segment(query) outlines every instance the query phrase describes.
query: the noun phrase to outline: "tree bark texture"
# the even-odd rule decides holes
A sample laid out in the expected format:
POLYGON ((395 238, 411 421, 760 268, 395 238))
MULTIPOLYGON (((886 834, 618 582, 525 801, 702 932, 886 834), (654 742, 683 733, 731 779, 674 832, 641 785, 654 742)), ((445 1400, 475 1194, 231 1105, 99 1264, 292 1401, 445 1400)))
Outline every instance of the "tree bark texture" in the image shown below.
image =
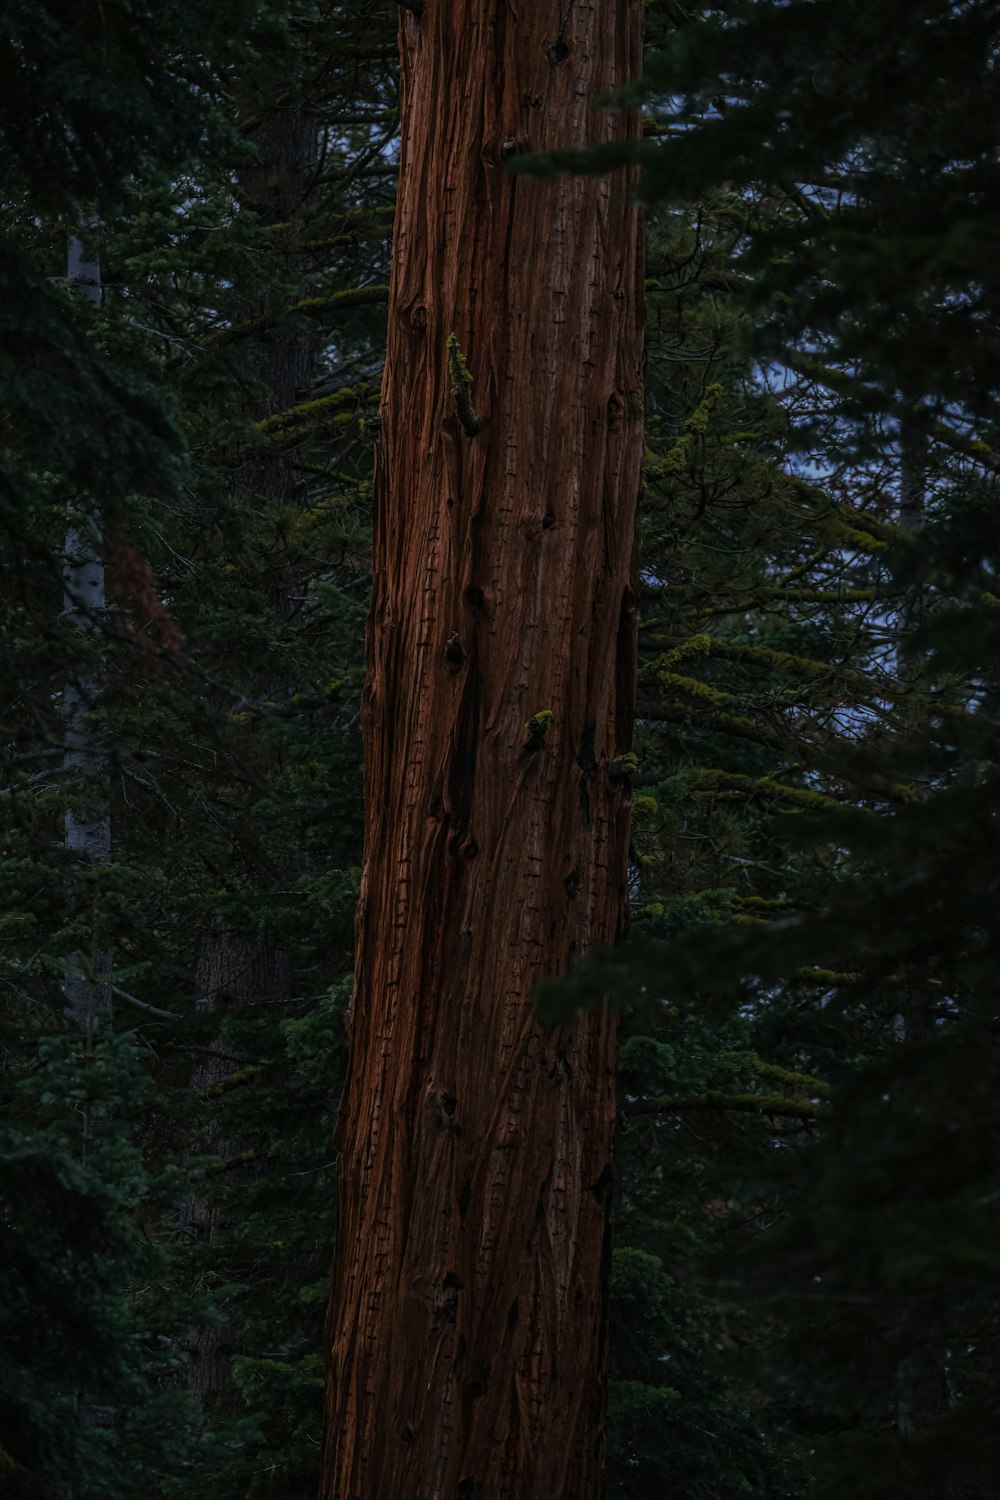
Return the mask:
POLYGON ((431 0, 401 21, 403 138, 376 485, 375 575, 365 704, 367 808, 350 1073, 341 1116, 340 1222, 332 1301, 324 1500, 505 1500, 592 1500, 602 1492, 616 1029, 606 1009, 555 1032, 532 1020, 530 992, 538 979, 567 971, 590 946, 619 939, 627 922, 628 765, 635 677, 634 534, 641 465, 642 245, 628 173, 531 181, 504 170, 509 155, 635 138, 636 118, 597 112, 593 99, 640 73, 642 0, 483 5, 480 0, 431 0))

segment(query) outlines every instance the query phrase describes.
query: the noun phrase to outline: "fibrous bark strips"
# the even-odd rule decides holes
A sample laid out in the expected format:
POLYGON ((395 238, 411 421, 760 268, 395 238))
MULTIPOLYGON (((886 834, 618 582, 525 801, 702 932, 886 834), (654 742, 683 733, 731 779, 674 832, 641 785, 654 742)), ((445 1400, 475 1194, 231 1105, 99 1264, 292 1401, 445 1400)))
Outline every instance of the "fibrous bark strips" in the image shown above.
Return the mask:
POLYGON ((629 750, 634 679, 633 530, 641 467, 641 239, 626 174, 529 181, 504 170, 510 155, 634 137, 635 119, 596 111, 593 100, 639 72, 642 0, 483 6, 480 0, 428 0, 421 17, 401 12, 403 142, 376 486, 375 582, 366 704, 367 836, 360 908, 351 1072, 342 1110, 339 1242, 333 1292, 325 1500, 422 1500, 458 1496, 593 1500, 601 1488, 615 1035, 606 1011, 555 1033, 532 1021, 529 992, 538 978, 566 971, 590 945, 613 941, 625 926, 628 779, 609 770, 629 750))

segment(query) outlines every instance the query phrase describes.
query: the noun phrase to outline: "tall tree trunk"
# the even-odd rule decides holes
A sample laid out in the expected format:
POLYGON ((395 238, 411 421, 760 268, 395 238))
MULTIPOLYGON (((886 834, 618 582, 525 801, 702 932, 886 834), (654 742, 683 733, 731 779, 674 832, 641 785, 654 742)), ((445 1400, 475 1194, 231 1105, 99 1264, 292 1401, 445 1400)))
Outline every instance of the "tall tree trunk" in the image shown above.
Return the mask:
MULTIPOLYGON (((85 895, 89 897, 86 876, 111 859, 112 831, 105 761, 97 750, 91 716, 101 694, 100 669, 90 660, 83 670, 65 682, 62 705, 65 743, 63 765, 74 802, 64 816, 64 846, 76 866, 70 877, 69 906, 79 911, 80 893, 74 877, 83 875, 85 895)), ((107 607, 104 550, 104 524, 100 504, 93 497, 69 499, 63 563, 63 619, 83 637, 96 637, 107 607)), ((88 914, 89 950, 72 955, 67 964, 63 984, 65 1015, 83 1043, 87 1064, 93 1059, 96 1038, 107 1028, 111 1010, 110 976, 113 955, 101 942, 99 904, 95 895, 88 914)), ((69 235, 67 246, 67 286, 97 310, 103 303, 103 289, 97 241, 99 220, 83 218, 80 235, 69 235)), ((114 1410, 94 1403, 94 1390, 83 1387, 75 1392, 75 1421, 82 1430, 113 1426, 114 1410)), ((78 1474, 63 1491, 61 1500, 77 1500, 86 1493, 88 1474, 78 1474)), ((84 1102, 80 1111, 82 1124, 81 1161, 86 1162, 90 1145, 90 1107, 84 1102)))
POLYGON ((641 466, 642 234, 625 174, 534 182, 503 170, 509 155, 634 138, 638 121, 594 111, 593 99, 640 72, 642 0, 484 7, 475 0, 431 0, 401 21, 403 137, 375 507, 375 578, 366 705, 367 809, 350 1074, 342 1111, 339 1233, 329 1328, 331 1355, 323 1500, 593 1499, 602 1491, 616 1028, 606 1008, 556 1032, 532 1020, 530 994, 536 980, 564 972, 592 945, 615 941, 627 925, 628 772, 635 674, 634 527, 641 466))
MULTIPOLYGON (((65 813, 64 838, 66 850, 85 871, 107 862, 111 851, 111 826, 107 792, 102 779, 103 764, 94 750, 94 732, 89 718, 98 694, 98 684, 87 675, 67 681, 62 695, 65 739, 64 768, 83 792, 83 799, 65 813)), ((63 617, 80 635, 92 635, 106 607, 102 520, 97 505, 75 498, 69 502, 63 571, 64 596, 63 617)), ((67 1015, 81 1035, 88 1036, 109 1006, 110 994, 102 978, 110 966, 109 957, 94 944, 91 953, 77 955, 70 961, 63 984, 67 1015)), ((69 236, 67 252, 67 281, 70 289, 98 309, 102 303, 101 265, 95 250, 90 252, 80 236, 69 236)), ((87 220, 81 228, 88 235, 96 234, 96 223, 87 220)))
MULTIPOLYGON (((286 105, 251 134, 257 158, 240 171, 240 202, 252 209, 259 224, 290 241, 307 239, 303 216, 310 185, 315 176, 319 131, 316 116, 304 104, 286 105)), ((281 306, 268 308, 253 300, 241 305, 239 318, 266 325, 254 338, 255 372, 264 388, 263 418, 290 410, 308 389, 316 370, 317 338, 281 314, 281 306)), ((297 503, 302 487, 295 463, 295 451, 250 458, 238 469, 235 480, 238 492, 256 506, 264 500, 291 506, 297 503)), ((290 249, 283 258, 290 302, 308 295, 308 257, 302 250, 290 249)))

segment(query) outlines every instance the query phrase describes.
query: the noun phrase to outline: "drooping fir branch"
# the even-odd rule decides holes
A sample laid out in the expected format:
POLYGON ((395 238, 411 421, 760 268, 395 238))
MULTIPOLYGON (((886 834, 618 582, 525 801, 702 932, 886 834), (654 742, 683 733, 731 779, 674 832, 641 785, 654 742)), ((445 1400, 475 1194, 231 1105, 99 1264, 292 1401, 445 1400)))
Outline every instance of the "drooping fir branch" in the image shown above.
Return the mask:
MULTIPOLYGON (((746 716, 704 709, 699 709, 697 720, 698 727, 708 732, 728 735, 771 748, 780 748, 783 743, 782 735, 754 722, 746 716)), ((692 718, 690 701, 665 700, 643 708, 643 722, 652 725, 667 723, 689 725, 692 718)))
POLYGON ((687 661, 702 658, 714 658, 780 672, 787 678, 797 674, 809 680, 834 680, 871 692, 871 680, 863 674, 842 665, 789 652, 741 643, 733 644, 702 632, 688 637, 665 652, 656 663, 657 667, 668 671, 687 661))
MULTIPOLYGON (((788 358, 789 367, 797 373, 815 380, 836 394, 848 396, 869 410, 886 413, 901 422, 913 422, 913 408, 906 402, 889 396, 879 388, 861 386, 851 373, 797 351, 788 358)), ((924 429, 930 436, 955 452, 974 461, 993 474, 1000 474, 1000 453, 980 436, 970 437, 939 417, 926 412, 923 416, 924 429)))
MULTIPOLYGON (((388 294, 388 284, 374 283, 368 286, 344 289, 326 296, 302 298, 281 312, 248 319, 228 326, 211 329, 205 336, 205 341, 217 346, 266 335, 291 315, 300 315, 319 319, 346 309, 360 306, 379 305, 386 301, 388 294)), ((167 370, 179 367, 188 356, 186 354, 168 363, 167 370)))

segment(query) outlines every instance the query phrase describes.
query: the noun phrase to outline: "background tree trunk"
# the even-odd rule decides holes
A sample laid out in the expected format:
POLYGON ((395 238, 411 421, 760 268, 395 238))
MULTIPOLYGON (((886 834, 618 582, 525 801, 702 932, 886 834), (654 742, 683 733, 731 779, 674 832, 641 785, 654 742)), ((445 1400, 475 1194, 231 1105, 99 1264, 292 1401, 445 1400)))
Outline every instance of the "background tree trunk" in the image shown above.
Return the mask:
MULTIPOLYGON (((90 668, 67 681, 62 692, 65 745, 63 765, 72 786, 83 792, 66 812, 64 822, 65 848, 83 872, 108 862, 111 852, 111 823, 103 760, 94 747, 94 730, 89 717, 101 692, 90 668)), ((97 504, 77 498, 69 501, 63 570, 64 597, 63 618, 82 636, 94 637, 106 608, 103 521, 97 504)), ((110 1009, 110 993, 103 979, 110 967, 110 956, 95 942, 90 953, 77 955, 69 961, 63 985, 67 1016, 81 1035, 88 1036, 110 1009)), ((102 301, 101 269, 96 247, 97 221, 85 220, 80 231, 90 237, 90 246, 78 235, 69 236, 67 250, 67 282, 71 290, 98 309, 102 301)), ((72 904, 76 907, 80 893, 73 891, 72 904)))
MULTIPOLYGON (((215 927, 203 937, 197 972, 197 1004, 199 1012, 210 1013, 286 998, 290 988, 290 966, 287 952, 271 943, 215 927)), ((199 1148, 206 1153, 217 1151, 224 1174, 225 1192, 222 1201, 191 1200, 182 1218, 183 1231, 196 1248, 216 1239, 219 1232, 235 1228, 242 1215, 242 1189, 260 1170, 252 1140, 218 1139, 218 1127, 211 1115, 211 1102, 219 1088, 226 1088, 243 1061, 231 1053, 222 1041, 215 1041, 192 1076, 191 1089, 209 1108, 209 1121, 199 1148)), ((239 1349, 240 1319, 226 1308, 221 1321, 198 1328, 189 1347, 185 1384, 202 1412, 220 1416, 232 1407, 232 1357, 239 1349)), ((238 1269, 215 1265, 213 1284, 239 1279, 238 1269)))
POLYGON ((624 174, 533 182, 503 170, 510 155, 635 137, 637 119, 595 113, 593 98, 639 74, 642 3, 483 8, 470 0, 436 0, 402 19, 403 138, 376 494, 375 579, 366 706, 367 830, 360 906, 351 1072, 343 1107, 339 1238, 333 1290, 325 1500, 488 1496, 490 1500, 591 1500, 602 1490, 616 1029, 606 1009, 563 1031, 543 1031, 531 1017, 531 986, 625 931, 629 762, 635 674, 634 521, 642 458, 641 389, 642 253, 639 221, 624 174))
MULTIPOLYGON (((252 133, 258 157, 240 173, 240 198, 262 227, 284 226, 287 235, 301 221, 304 203, 315 168, 318 133, 316 119, 300 104, 282 107, 252 133)), ((220 924, 206 929, 198 962, 198 1009, 216 1013, 225 1001, 231 1007, 248 1007, 267 1000, 287 1000, 292 992, 289 953, 268 935, 235 931, 220 924)), ((307 386, 316 362, 316 339, 300 325, 293 325, 283 312, 286 302, 306 294, 302 256, 291 251, 282 266, 294 291, 279 290, 276 309, 249 299, 240 308, 241 319, 258 325, 252 337, 253 373, 263 386, 261 418, 289 410, 307 386)), ((202 1412, 223 1414, 232 1404, 232 1357, 240 1345, 240 1321, 235 1310, 221 1323, 198 1331, 187 1367, 187 1386, 202 1412)), ((231 1204, 223 1211, 199 1200, 191 1203, 185 1216, 185 1229, 196 1245, 212 1240, 219 1230, 233 1229, 241 1219, 240 1188, 263 1170, 257 1161, 240 1164, 240 1159, 254 1150, 252 1141, 220 1139, 217 1126, 212 1126, 212 1144, 223 1160, 238 1163, 225 1171, 231 1204)), ((237 496, 247 509, 295 504, 299 495, 293 451, 254 454, 237 468, 233 482, 237 496)), ((195 1093, 210 1099, 245 1063, 220 1040, 214 1044, 208 1061, 194 1070, 190 1086, 195 1093)), ((292 614, 293 580, 275 586, 269 601, 280 618, 292 614)), ((274 690, 273 682, 254 684, 261 695, 274 690)))

